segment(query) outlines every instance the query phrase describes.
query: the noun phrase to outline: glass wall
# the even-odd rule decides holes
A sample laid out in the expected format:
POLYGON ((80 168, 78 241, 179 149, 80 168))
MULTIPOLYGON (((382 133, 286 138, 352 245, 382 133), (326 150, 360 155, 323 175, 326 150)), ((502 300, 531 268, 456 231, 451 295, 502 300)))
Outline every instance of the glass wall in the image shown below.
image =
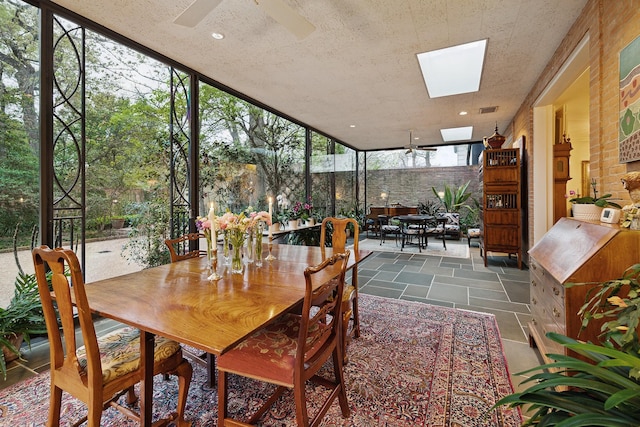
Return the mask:
POLYGON ((286 119, 206 84, 200 83, 200 150, 201 154, 200 179, 201 215, 212 204, 221 212, 227 210, 238 212, 250 207, 256 210, 268 210, 268 197, 273 199, 275 215, 280 215, 292 207, 295 202, 305 200, 305 128, 286 119))
POLYGON ((356 173, 357 158, 356 151, 336 142, 335 147, 334 165, 335 177, 335 193, 334 193, 336 208, 336 214, 342 216, 357 217, 356 188, 356 182, 357 178, 356 173))
MULTIPOLYGON (((53 34, 40 34, 39 9, 19 0, 0 0, 2 27, 2 52, 6 59, 0 68, 2 102, 0 126, 0 209, 0 248, 11 248, 15 231, 18 246, 25 247, 43 240, 38 234, 40 209, 39 176, 40 139, 53 141, 49 171, 55 178, 53 200, 48 200, 57 210, 59 242, 77 249, 92 238, 122 239, 121 246, 102 250, 125 256, 127 268, 142 268, 168 261, 162 241, 175 231, 169 228, 179 214, 181 224, 198 215, 204 215, 212 203, 220 210, 267 209, 269 197, 273 198, 276 219, 281 221, 296 202, 312 202, 316 218, 332 215, 360 216, 382 191, 387 171, 401 171, 409 178, 395 177, 402 190, 413 186, 401 184, 427 168, 472 164, 467 146, 438 147, 437 151, 416 150, 406 154, 406 150, 366 153, 356 151, 278 113, 215 87, 215 83, 150 51, 131 49, 118 34, 97 32, 88 21, 75 22, 56 14, 53 34), (52 110, 42 113, 54 120, 50 135, 39 136, 40 68, 54 73, 55 84, 52 110), (51 42, 53 63, 39 64, 40 40, 51 42), (197 109, 199 136, 191 135, 192 107, 197 109), (198 163, 197 187, 192 193, 194 161, 198 163), (191 83, 192 77, 201 78, 197 85, 191 83), (199 147, 198 153, 192 153, 191 147, 199 147), (306 158, 306 143, 311 147, 306 158), (197 96, 190 91, 197 87, 197 96)), ((98 254, 87 255, 87 271, 100 270, 98 254)), ((406 195, 409 201, 417 200, 428 193, 430 182, 423 186, 421 194, 406 195)), ((32 264, 28 252, 22 267, 32 264)), ((400 199, 400 190, 393 190, 394 197, 400 199)))
POLYGON ((335 168, 335 160, 333 154, 333 143, 329 138, 316 132, 311 132, 310 174, 311 180, 311 193, 315 214, 320 218, 334 215, 335 207, 332 196, 335 192, 335 182, 333 173, 335 168))
MULTIPOLYGON (((32 241, 38 240, 39 201, 39 94, 40 66, 38 55, 39 14, 36 8, 20 1, 0 1, 0 49, 2 56, 0 71, 0 170, 0 249, 12 248, 14 243, 19 247, 29 247, 32 241)), ((18 264, 8 255, 4 267, 7 272, 0 277, 0 306, 5 308, 13 294, 13 283, 20 271, 33 271, 30 252, 18 252, 18 264)))

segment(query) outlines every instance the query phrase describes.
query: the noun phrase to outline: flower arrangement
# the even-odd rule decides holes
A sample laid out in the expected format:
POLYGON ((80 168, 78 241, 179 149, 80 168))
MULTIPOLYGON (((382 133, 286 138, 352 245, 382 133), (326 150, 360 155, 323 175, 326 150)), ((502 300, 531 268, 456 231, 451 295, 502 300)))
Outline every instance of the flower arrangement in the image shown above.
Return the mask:
POLYGON ((241 249, 244 245, 247 235, 249 238, 248 243, 250 256, 253 256, 253 239, 254 233, 256 238, 256 248, 260 248, 257 254, 261 262, 262 236, 261 223, 265 223, 270 226, 272 222, 270 213, 264 211, 256 212, 250 207, 249 207, 239 214, 228 212, 217 218, 218 227, 225 232, 225 256, 228 256, 228 244, 230 244, 232 249, 231 266, 232 273, 242 273, 242 268, 241 249))
POLYGON ((293 220, 300 219, 306 221, 312 218, 312 213, 313 207, 312 198, 309 196, 306 202, 297 201, 292 208, 289 213, 289 219, 293 220))
POLYGON ((602 207, 612 206, 618 208, 622 208, 619 204, 612 202, 607 199, 613 195, 609 194, 606 194, 600 197, 597 196, 598 193, 596 188, 597 184, 595 179, 591 179, 591 186, 593 190, 593 196, 580 196, 572 190, 569 192, 570 196, 574 196, 568 201, 575 204, 593 204, 597 206, 602 207))

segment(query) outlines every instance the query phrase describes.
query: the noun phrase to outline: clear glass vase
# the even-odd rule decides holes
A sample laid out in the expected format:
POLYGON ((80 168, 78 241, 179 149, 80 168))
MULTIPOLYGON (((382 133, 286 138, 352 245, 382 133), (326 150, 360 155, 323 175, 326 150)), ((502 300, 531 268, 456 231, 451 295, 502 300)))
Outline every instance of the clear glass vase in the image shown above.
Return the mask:
POLYGON ((233 245, 231 249, 231 274, 242 274, 244 265, 242 259, 242 249, 243 245, 233 245))
POLYGON ((263 262, 262 255, 263 250, 263 246, 262 241, 264 228, 262 222, 260 222, 255 233, 255 264, 257 267, 261 267, 263 262))
POLYGON ((255 248, 254 235, 255 234, 253 230, 248 230, 247 234, 246 245, 246 253, 245 255, 247 264, 250 264, 254 262, 254 252, 255 248))
POLYGON ((226 266, 230 266, 231 264, 230 249, 230 231, 228 230, 224 232, 223 245, 223 249, 224 265, 226 266))

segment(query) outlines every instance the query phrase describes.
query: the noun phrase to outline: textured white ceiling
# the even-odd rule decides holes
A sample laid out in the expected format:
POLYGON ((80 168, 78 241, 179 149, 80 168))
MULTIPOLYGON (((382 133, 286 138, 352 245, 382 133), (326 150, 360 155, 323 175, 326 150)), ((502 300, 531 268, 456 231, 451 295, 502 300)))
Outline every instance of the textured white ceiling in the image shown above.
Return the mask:
POLYGON ((303 40, 299 40, 266 14, 253 0, 224 0, 194 28, 178 26, 172 22, 193 0, 54 0, 59 4, 210 77, 352 146, 362 150, 402 147, 408 143, 410 128, 420 139, 417 144, 442 145, 439 129, 474 125, 473 141, 493 133, 496 122, 501 130, 508 125, 528 92, 584 6, 585 0, 285 0, 297 11, 316 26, 316 31, 303 40), (418 53, 477 40, 489 39, 483 77, 479 92, 429 100, 416 57, 418 53), (498 105, 498 112, 480 115, 479 108, 498 105), (216 41, 209 35, 214 31, 226 34, 224 40, 216 41), (457 115, 462 109, 470 113, 466 116, 457 115))

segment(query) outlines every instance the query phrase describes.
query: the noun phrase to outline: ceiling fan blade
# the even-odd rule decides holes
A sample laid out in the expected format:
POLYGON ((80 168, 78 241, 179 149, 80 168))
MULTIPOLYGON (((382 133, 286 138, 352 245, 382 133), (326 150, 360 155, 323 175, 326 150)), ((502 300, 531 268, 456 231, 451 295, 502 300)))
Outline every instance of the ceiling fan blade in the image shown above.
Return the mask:
POLYGON ((214 9, 220 4, 222 0, 196 0, 179 15, 173 22, 176 24, 188 27, 195 27, 200 22, 214 9))
POLYGON ((296 36, 299 40, 303 39, 315 31, 315 26, 312 24, 282 0, 256 0, 256 3, 264 9, 266 13, 296 36))

